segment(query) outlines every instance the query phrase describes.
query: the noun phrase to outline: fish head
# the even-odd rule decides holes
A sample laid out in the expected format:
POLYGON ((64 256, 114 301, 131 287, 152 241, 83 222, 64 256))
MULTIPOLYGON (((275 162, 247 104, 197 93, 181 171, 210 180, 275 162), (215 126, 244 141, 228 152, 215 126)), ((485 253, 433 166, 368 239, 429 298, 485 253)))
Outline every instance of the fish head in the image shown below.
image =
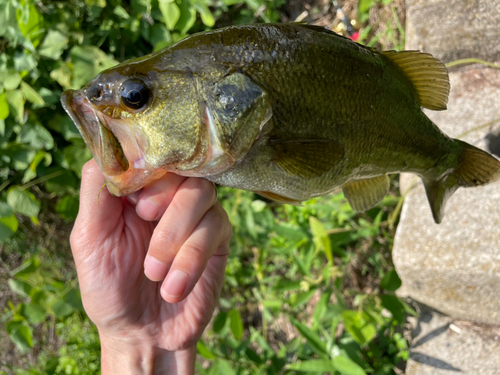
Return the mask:
POLYGON ((196 89, 196 79, 186 71, 169 70, 159 71, 154 69, 148 61, 139 60, 134 63, 123 64, 105 71, 100 74, 80 90, 68 90, 63 93, 61 101, 63 106, 74 122, 104 175, 108 189, 114 196, 122 196, 130 194, 163 175, 167 171, 175 171, 179 169, 188 169, 199 164, 203 154, 200 104, 199 96, 196 89))

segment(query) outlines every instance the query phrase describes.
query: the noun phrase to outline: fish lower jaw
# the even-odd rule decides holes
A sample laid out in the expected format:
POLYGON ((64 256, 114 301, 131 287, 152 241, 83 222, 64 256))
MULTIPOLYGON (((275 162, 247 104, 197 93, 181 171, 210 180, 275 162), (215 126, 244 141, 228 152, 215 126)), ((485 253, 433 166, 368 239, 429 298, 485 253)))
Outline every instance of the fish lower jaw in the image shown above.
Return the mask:
POLYGON ((167 170, 163 169, 140 169, 130 168, 128 171, 121 175, 117 176, 105 176, 106 184, 109 192, 113 195, 119 197, 126 196, 133 193, 138 190, 167 173, 167 170))

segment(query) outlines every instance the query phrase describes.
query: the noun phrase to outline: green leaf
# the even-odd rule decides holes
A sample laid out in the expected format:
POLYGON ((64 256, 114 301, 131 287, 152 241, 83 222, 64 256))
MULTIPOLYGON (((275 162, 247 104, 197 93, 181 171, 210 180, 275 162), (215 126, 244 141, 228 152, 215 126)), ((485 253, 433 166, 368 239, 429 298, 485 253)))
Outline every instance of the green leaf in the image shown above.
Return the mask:
POLYGON ((371 323, 368 315, 364 312, 360 313, 357 311, 349 310, 345 310, 342 314, 344 325, 346 329, 356 342, 357 342, 361 345, 365 345, 373 339, 376 333, 376 329, 375 325, 371 323))
POLYGON ((322 355, 326 354, 326 346, 325 342, 321 339, 319 335, 303 324, 292 318, 290 318, 291 323, 295 326, 300 333, 307 341, 313 348, 317 354, 322 355))
POLYGON ((118 5, 114 8, 113 12, 114 14, 123 19, 129 19, 130 17, 130 16, 126 10, 120 5, 118 5))
POLYGON ((79 88, 95 77, 99 73, 103 70, 111 67, 117 64, 117 61, 110 57, 103 51, 96 47, 86 45, 88 46, 76 46, 72 48, 70 54, 73 67, 73 75, 72 88, 79 88))
POLYGON ((196 11, 191 5, 189 0, 182 0, 180 6, 180 16, 177 22, 176 27, 180 32, 182 34, 186 34, 189 30, 194 24, 196 20, 196 11))
MULTIPOLYGON (((19 28, 24 36, 31 41, 34 47, 37 47, 40 41, 43 34, 43 17, 38 11, 35 5, 30 1, 28 6, 17 10, 16 15, 18 23, 19 28)), ((24 1, 21 3, 25 3, 29 1, 24 1)))
POLYGON ((0 36, 5 36, 9 30, 16 27, 16 10, 13 5, 14 3, 10 1, 2 1, 0 4, 0 36))
POLYGON ((47 125, 52 129, 56 131, 61 134, 66 140, 70 141, 74 139, 80 139, 81 136, 78 130, 69 116, 64 116, 58 115, 53 117, 51 121, 49 121, 47 125))
POLYGON ((6 99, 6 97, 4 93, 0 94, 0 120, 3 120, 7 118, 10 112, 9 113, 9 108, 8 103, 6 99))
POLYGON ((151 13, 151 7, 152 9, 151 0, 131 0, 131 5, 133 9, 136 13, 140 14, 144 13, 147 14, 151 13))
POLYGON ((291 304, 292 309, 295 309, 303 305, 311 299, 316 292, 316 288, 313 288, 307 291, 298 293, 295 298, 291 304))
POLYGON ((25 99, 33 104, 35 104, 39 106, 41 106, 45 105, 45 103, 43 99, 30 85, 23 81, 21 83, 21 91, 23 94, 25 99))
POLYGON ((224 328, 228 314, 224 311, 220 311, 218 315, 215 318, 213 322, 213 331, 216 333, 218 333, 224 328))
POLYGON ((207 5, 204 1, 198 0, 191 0, 192 4, 196 10, 200 15, 203 23, 204 24, 209 27, 213 27, 215 23, 215 20, 212 14, 207 5))
POLYGON ((51 150, 54 146, 54 141, 52 136, 49 131, 39 124, 35 123, 27 122, 22 128, 19 137, 18 143, 28 143, 32 148, 37 150, 42 149, 51 150))
POLYGON ((51 78, 61 85, 64 89, 68 89, 72 87, 71 86, 72 71, 68 63, 60 63, 57 68, 51 71, 50 74, 50 78, 51 78))
POLYGON ((331 290, 327 290, 322 293, 320 298, 317 304, 316 305, 313 315, 313 322, 314 326, 319 326, 321 323, 321 321, 327 311, 328 305, 330 301, 331 294, 332 294, 331 290))
POLYGON ((78 198, 70 195, 66 195, 58 202, 55 208, 57 213, 61 215, 64 219, 70 219, 75 220, 78 213, 79 207, 79 202, 78 198))
POLYGON ((334 358, 332 362, 333 362, 333 366, 335 370, 339 371, 342 375, 366 375, 366 372, 356 363, 346 356, 341 355, 334 358))
POLYGON ((282 278, 273 286, 273 290, 278 291, 282 291, 295 290, 300 289, 301 284, 301 280, 291 280, 283 278, 282 278))
POLYGON ((228 314, 228 318, 230 319, 230 327, 232 332, 234 336, 237 340, 241 340, 243 333, 244 328, 240 314, 236 309, 231 309, 228 314))
POLYGON ((22 78, 20 74, 14 70, 13 69, 9 69, 5 75, 5 76, 1 78, 2 84, 4 88, 6 91, 13 90, 17 89, 22 81, 22 78))
POLYGON ((32 332, 26 320, 22 319, 24 320, 18 321, 20 320, 10 321, 6 326, 7 332, 10 338, 21 352, 25 353, 33 347, 33 343, 32 332))
POLYGON ((398 321, 399 323, 403 323, 405 319, 405 306, 400 302, 399 297, 392 295, 385 294, 381 296, 382 307, 383 306, 390 312, 394 319, 398 321))
POLYGON ((231 365, 229 361, 222 359, 218 359, 217 364, 218 369, 219 371, 218 373, 222 375, 236 375, 236 373, 231 365))
POLYGON ((60 32, 56 30, 49 30, 42 44, 38 50, 38 53, 42 56, 51 59, 56 60, 60 59, 61 55, 68 44, 68 38, 60 32))
POLYGON ((50 192, 62 196, 76 189, 78 185, 78 180, 74 173, 68 170, 61 168, 49 168, 49 169, 41 171, 40 175, 43 177, 50 176, 52 175, 53 177, 45 181, 45 188, 50 192))
POLYGON ((42 160, 46 160, 47 158, 51 158, 51 154, 44 152, 46 151, 39 150, 41 151, 38 151, 34 158, 29 167, 26 171, 23 177, 22 182, 24 184, 36 177, 36 169, 42 160))
POLYGON ((202 340, 199 340, 197 344, 197 350, 200 355, 207 359, 213 359, 217 357, 206 347, 206 346, 202 340))
POLYGON ((176 24, 180 17, 180 10, 176 3, 172 0, 159 0, 159 8, 163 16, 165 24, 169 30, 173 30, 176 24))
POLYGON ((40 203, 33 194, 23 189, 19 186, 13 186, 8 190, 7 197, 7 202, 14 211, 14 212, 19 213, 25 215, 29 217, 37 217, 40 209, 40 203))
POLYGON ((18 227, 18 222, 17 218, 13 215, 6 217, 0 217, 0 244, 4 241, 17 231, 18 227))
POLYGON ((23 123, 24 119, 24 99, 21 90, 14 90, 10 91, 6 91, 5 96, 6 100, 10 106, 10 110, 11 114, 13 114, 15 118, 18 123, 23 123))
POLYGON ((392 269, 384 275, 381 281, 380 286, 382 288, 389 291, 393 292, 397 290, 401 285, 402 283, 395 269, 392 269))
POLYGON ((24 302, 21 306, 20 313, 23 317, 25 317, 30 324, 38 324, 42 322, 46 319, 46 314, 47 316, 45 309, 44 309, 39 306, 32 304, 24 304, 24 302))
POLYGON ((8 282, 9 288, 10 286, 11 291, 23 297, 29 297, 30 291, 31 293, 32 287, 27 283, 19 279, 9 279, 8 282))
POLYGON ((329 262, 333 265, 333 258, 330 239, 325 227, 317 218, 311 216, 309 219, 311 231, 313 235, 313 240, 315 244, 317 250, 323 250, 329 262))
POLYGON ((38 256, 34 256, 25 262, 18 267, 11 271, 12 274, 18 276, 25 276, 30 274, 34 272, 38 269, 40 265, 40 261, 38 256))
POLYGON ((83 166, 86 162, 92 159, 92 155, 88 149, 84 146, 74 145, 70 145, 64 149, 64 156, 70 167, 80 179, 83 166))
POLYGON ((67 316, 68 316, 74 312, 74 308, 68 304, 63 300, 58 300, 52 305, 51 309, 56 318, 63 318, 67 316))
POLYGON ((105 8, 106 6, 106 0, 85 0, 86 4, 90 6, 96 6, 100 8, 105 8))
POLYGON ((311 360, 302 361, 298 362, 289 364, 286 367, 287 370, 292 370, 306 372, 314 372, 318 373, 328 372, 330 373, 335 372, 335 368, 334 368, 331 360, 325 359, 313 359, 311 360))
POLYGON ((13 210, 12 209, 8 204, 2 201, 0 201, 0 218, 9 217, 13 214, 13 210))
POLYGON ((167 42, 167 43, 171 43, 171 36, 165 25, 160 23, 156 23, 151 27, 150 31, 149 40, 152 45, 155 46, 160 43, 167 42))

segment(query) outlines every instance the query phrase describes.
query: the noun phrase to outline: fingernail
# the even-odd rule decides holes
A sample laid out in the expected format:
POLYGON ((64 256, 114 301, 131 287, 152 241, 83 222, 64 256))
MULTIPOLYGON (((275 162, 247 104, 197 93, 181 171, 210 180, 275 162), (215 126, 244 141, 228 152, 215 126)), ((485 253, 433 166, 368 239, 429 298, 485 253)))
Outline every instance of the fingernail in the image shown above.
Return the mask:
POLYGON ((159 210, 159 206, 152 202, 148 199, 141 199, 137 205, 136 207, 136 211, 140 217, 144 219, 145 220, 151 221, 156 220, 159 210))
POLYGON ((167 273, 168 269, 167 265, 166 265, 155 258, 147 254, 144 264, 144 270, 145 274, 150 280, 154 281, 158 281, 163 280, 167 273))
POLYGON ((182 295, 187 285, 188 277, 184 272, 177 270, 173 270, 168 276, 162 289, 163 294, 170 297, 178 297, 182 295))
POLYGON ((136 205, 138 201, 139 197, 141 193, 141 190, 139 190, 127 196, 127 200, 134 205, 136 205))

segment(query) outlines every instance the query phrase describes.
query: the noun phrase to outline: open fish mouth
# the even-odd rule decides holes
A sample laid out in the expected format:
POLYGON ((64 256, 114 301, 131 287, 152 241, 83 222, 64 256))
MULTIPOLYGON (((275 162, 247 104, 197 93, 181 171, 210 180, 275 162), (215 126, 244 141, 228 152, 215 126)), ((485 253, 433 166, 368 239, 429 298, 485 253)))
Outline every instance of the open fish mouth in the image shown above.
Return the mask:
POLYGON ((129 163, 126 157, 123 149, 119 141, 107 126, 105 121, 99 117, 89 100, 81 90, 68 90, 63 93, 61 100, 63 107, 76 125, 86 144, 105 176, 116 176, 121 175, 129 170, 129 163))

